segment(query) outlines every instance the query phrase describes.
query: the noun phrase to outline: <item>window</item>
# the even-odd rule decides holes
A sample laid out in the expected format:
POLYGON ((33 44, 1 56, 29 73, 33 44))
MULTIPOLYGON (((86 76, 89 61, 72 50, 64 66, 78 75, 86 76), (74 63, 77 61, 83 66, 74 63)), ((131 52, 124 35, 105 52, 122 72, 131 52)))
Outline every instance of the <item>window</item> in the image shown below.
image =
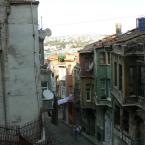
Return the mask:
POLYGON ((123 131, 124 130, 127 132, 129 132, 129 112, 127 110, 123 110, 123 125, 122 123, 123 127, 123 131))
POLYGON ((101 52, 100 55, 100 64, 106 64, 105 52, 101 52))
POLYGON ((87 71, 91 71, 93 68, 93 60, 91 59, 87 59, 89 60, 85 61, 85 70, 87 71))
POLYGON ((123 65, 119 64, 119 90, 122 90, 122 66, 123 65))
POLYGON ((91 85, 88 85, 87 83, 86 88, 86 101, 91 101, 91 85))
POLYGON ((110 83, 110 79, 107 79, 106 82, 106 93, 107 97, 110 97, 110 90, 111 84, 110 83))
POLYGON ((63 98, 64 98, 66 93, 65 94, 66 90, 64 86, 60 86, 60 90, 61 88, 60 92, 61 94, 59 95, 63 98))
POLYGON ((100 99, 105 99, 110 96, 110 79, 101 79, 100 82, 100 92, 101 90, 100 95, 100 99))
POLYGON ((110 52, 107 52, 108 58, 108 64, 112 63, 111 62, 111 56, 110 52))
POLYGON ((43 90, 47 89, 48 85, 47 82, 41 82, 41 86, 42 90, 43 90))
POLYGON ((71 75, 71 65, 68 65, 68 75, 71 75))
POLYGON ((104 79, 103 78, 100 82, 100 91, 101 91, 100 95, 101 99, 105 99, 106 97, 106 80, 104 79))
POLYGON ((115 126, 120 126, 120 109, 116 104, 115 107, 114 118, 114 122, 115 126))
POLYGON ((129 69, 129 95, 135 95, 136 93, 136 80, 135 82, 136 78, 136 67, 134 66, 130 66, 129 69))
POLYGON ((44 81, 42 82, 41 83, 42 95, 43 98, 44 96, 43 95, 43 91, 48 89, 48 83, 44 81))
POLYGON ((114 85, 117 86, 117 62, 114 62, 114 85))
POLYGON ((144 96, 144 74, 143 76, 144 72, 144 67, 141 65, 139 65, 138 68, 138 76, 137 74, 138 78, 138 84, 137 82, 138 86, 138 96, 144 96))

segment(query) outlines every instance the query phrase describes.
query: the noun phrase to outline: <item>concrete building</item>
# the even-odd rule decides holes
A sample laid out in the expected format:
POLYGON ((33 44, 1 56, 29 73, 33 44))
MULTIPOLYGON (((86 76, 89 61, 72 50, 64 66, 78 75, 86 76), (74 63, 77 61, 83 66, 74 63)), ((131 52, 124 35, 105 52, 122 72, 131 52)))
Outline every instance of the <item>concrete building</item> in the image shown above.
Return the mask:
POLYGON ((6 33, 0 33, 3 34, 4 41, 0 44, 5 43, 2 48, 1 59, 1 85, 3 90, 2 99, 0 107, 2 111, 0 117, 0 122, 10 123, 16 125, 25 123, 33 120, 37 120, 39 117, 40 109, 41 105, 40 100, 41 95, 40 78, 40 69, 39 50, 38 27, 38 17, 37 10, 39 2, 37 1, 13 0, 8 3, 9 8, 5 6, 5 14, 3 18, 5 18, 4 24, 5 28, 2 30, 6 33), (11 8, 8 10, 6 9, 11 8))
POLYGON ((7 22, 10 9, 8 1, 4 0, 1 0, 0 3, 0 120, 1 122, 6 124, 7 122, 7 102, 6 104, 7 99, 5 89, 6 89, 6 85, 5 80, 7 77, 6 72, 8 72, 8 69, 7 64, 4 63, 7 61, 7 56, 6 58, 8 43, 7 44, 8 40, 8 24, 5 22, 7 22))

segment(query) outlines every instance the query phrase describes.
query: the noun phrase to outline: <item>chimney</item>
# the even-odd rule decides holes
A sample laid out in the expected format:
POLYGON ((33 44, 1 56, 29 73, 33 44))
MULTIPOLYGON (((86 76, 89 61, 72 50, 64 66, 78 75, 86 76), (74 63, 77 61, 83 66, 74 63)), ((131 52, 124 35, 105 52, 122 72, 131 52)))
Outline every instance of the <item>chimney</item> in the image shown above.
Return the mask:
POLYGON ((114 26, 116 26, 116 35, 120 35, 122 32, 121 31, 122 27, 121 23, 118 23, 114 26))

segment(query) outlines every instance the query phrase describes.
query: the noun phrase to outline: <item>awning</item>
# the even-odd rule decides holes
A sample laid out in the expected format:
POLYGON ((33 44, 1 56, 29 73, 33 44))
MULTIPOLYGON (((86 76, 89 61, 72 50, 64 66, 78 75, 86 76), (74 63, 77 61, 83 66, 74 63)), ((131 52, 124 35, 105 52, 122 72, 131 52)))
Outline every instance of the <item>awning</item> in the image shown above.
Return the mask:
POLYGON ((58 105, 60 105, 66 103, 70 101, 73 101, 73 96, 71 95, 62 99, 60 99, 57 101, 58 105))

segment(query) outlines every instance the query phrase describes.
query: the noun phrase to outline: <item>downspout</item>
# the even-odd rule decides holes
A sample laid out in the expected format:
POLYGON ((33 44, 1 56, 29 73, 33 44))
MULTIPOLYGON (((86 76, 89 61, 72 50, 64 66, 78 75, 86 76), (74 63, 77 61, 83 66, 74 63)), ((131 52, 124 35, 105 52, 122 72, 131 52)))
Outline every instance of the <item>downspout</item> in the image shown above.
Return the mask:
MULTIPOLYGON (((1 34, 2 34, 1 30, 2 28, 0 23, 0 42, 1 51, 2 51, 0 55, 0 59, 1 63, 0 62, 1 68, 1 76, 2 80, 1 78, 2 84, 2 88, 3 102, 4 116, 4 121, 6 127, 7 125, 7 109, 6 96, 5 91, 6 93, 5 85, 6 87, 5 82, 5 67, 4 52, 2 50, 2 35, 1 34)), ((6 30, 7 28, 8 27, 5 28, 6 30)), ((7 29, 6 31, 7 34, 7 29)))
POLYGON ((36 42, 36 37, 34 23, 34 19, 33 8, 33 4, 32 3, 34 2, 31 1, 31 15, 32 21, 33 35, 34 43, 33 48, 33 52, 34 56, 33 54, 34 60, 34 75, 35 79, 34 77, 35 81, 36 93, 37 98, 38 112, 39 112, 40 107, 38 94, 37 81, 37 75, 36 77, 37 73, 37 70, 36 65, 35 61, 36 62, 35 58, 36 50, 36 44, 35 40, 36 42))

